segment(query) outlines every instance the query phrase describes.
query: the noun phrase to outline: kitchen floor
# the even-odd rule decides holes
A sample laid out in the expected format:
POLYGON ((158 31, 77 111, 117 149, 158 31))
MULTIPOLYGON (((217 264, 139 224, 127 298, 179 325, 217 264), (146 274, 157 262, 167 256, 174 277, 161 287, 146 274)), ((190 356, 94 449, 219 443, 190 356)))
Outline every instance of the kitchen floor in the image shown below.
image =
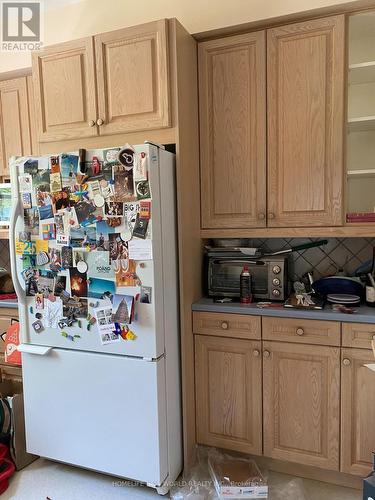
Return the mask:
MULTIPOLYGON (((146 487, 136 487, 116 485, 117 479, 100 474, 42 459, 39 459, 21 471, 16 473, 11 479, 10 486, 3 496, 4 499, 27 500, 78 500, 128 499, 135 500, 141 499, 160 498, 155 491, 146 487)), ((331 485, 317 481, 297 479, 287 475, 272 472, 268 475, 271 488, 270 500, 362 500, 362 495, 360 491, 331 485)))

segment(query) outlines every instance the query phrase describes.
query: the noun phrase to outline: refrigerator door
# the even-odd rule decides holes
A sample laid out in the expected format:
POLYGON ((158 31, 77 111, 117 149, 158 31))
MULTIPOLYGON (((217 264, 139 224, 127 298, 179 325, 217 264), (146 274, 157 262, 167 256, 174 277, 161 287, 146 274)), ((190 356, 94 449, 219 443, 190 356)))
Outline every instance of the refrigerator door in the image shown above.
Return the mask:
POLYGON ((46 353, 35 351, 22 353, 24 384, 25 416, 27 450, 41 456, 117 476, 136 480, 158 486, 166 478, 168 470, 167 455, 165 379, 165 361, 163 357, 155 363, 121 356, 73 351, 58 349, 53 349, 46 353))
MULTIPOLYGON (((14 255, 15 242, 19 234, 24 228, 24 216, 18 186, 18 175, 23 172, 23 164, 27 158, 16 158, 10 164, 14 204, 12 213, 11 234, 12 275, 18 297, 21 321, 21 340, 25 343, 77 350, 118 354, 155 359, 164 353, 166 344, 165 333, 166 329, 173 331, 173 335, 178 336, 178 319, 177 298, 178 290, 175 197, 175 174, 174 155, 151 145, 134 146, 137 152, 144 152, 148 159, 149 169, 149 180, 152 192, 150 229, 152 244, 152 260, 147 259, 136 261, 136 273, 143 286, 151 289, 151 303, 142 303, 138 299, 135 304, 135 317, 130 326, 137 339, 102 344, 97 323, 88 330, 86 317, 80 318, 80 327, 77 323, 72 326, 64 325, 58 328, 49 328, 44 324, 43 330, 37 332, 33 326, 37 319, 37 311, 34 297, 26 295, 24 281, 21 274, 25 265, 21 255, 14 255)), ((137 296, 141 291, 140 287, 117 287, 116 294, 125 295, 130 294, 137 296)), ((94 316, 94 310, 89 304, 98 303, 103 306, 109 303, 95 298, 88 298, 88 312, 94 316)), ((95 156, 101 160, 102 150, 87 150, 86 161, 95 156)), ((66 277, 66 290, 70 291, 69 269, 58 274, 66 277)), ((40 157, 39 164, 48 166, 48 157, 40 157)), ((49 241, 49 248, 56 246, 56 242, 49 241)), ((43 238, 39 228, 39 235, 32 238, 43 238)), ((91 253, 100 253, 94 249, 91 253)), ((48 263, 44 268, 48 270, 48 263)), ((42 323, 46 320, 43 316, 42 323)))

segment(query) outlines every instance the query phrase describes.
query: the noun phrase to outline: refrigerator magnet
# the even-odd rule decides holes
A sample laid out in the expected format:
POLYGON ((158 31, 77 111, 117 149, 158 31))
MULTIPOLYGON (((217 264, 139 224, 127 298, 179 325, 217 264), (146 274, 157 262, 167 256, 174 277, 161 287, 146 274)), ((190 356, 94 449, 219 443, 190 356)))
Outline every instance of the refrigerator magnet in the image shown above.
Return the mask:
POLYGON ((143 181, 135 182, 135 189, 136 195, 138 200, 149 198, 151 198, 151 192, 149 182, 146 180, 147 181, 143 181))
POLYGON ((134 159, 135 151, 128 143, 125 147, 118 152, 118 160, 123 166, 128 167, 133 167, 134 163, 134 159))
POLYGON ((88 266, 86 262, 82 260, 76 263, 78 264, 76 265, 78 272, 82 273, 83 274, 87 272, 88 268, 88 266))
POLYGON ((31 193, 22 193, 22 205, 24 209, 28 209, 32 208, 32 200, 31 193))
POLYGON ((38 333, 42 332, 44 329, 43 323, 39 320, 38 320, 33 323, 32 322, 32 326, 35 332, 38 333))
POLYGON ((103 207, 105 203, 105 201, 104 197, 100 194, 96 194, 93 199, 95 206, 99 208, 103 207))
POLYGON ((18 176, 19 186, 19 191, 22 193, 31 193, 32 191, 32 176, 29 174, 23 174, 18 176))

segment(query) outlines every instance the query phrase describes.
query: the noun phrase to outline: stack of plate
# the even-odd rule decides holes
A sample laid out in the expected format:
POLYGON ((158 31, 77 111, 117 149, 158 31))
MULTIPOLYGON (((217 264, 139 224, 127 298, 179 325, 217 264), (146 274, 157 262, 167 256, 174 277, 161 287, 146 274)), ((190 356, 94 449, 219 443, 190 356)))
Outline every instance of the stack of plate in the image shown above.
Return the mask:
POLYGON ((328 294, 327 297, 327 301, 331 303, 346 305, 346 306, 353 305, 358 305, 360 302, 360 296, 356 295, 346 294, 328 294))

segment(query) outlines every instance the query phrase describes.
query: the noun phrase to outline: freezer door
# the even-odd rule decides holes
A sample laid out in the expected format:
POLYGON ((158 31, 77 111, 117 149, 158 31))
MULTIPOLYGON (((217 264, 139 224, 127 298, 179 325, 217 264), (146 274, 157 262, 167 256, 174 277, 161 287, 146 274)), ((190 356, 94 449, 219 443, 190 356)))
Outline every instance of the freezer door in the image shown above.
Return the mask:
POLYGON ((165 378, 165 358, 152 362, 115 355, 52 349, 45 354, 22 352, 24 383, 25 417, 27 450, 41 456, 98 471, 159 486, 166 477, 168 468, 167 455, 165 378))

